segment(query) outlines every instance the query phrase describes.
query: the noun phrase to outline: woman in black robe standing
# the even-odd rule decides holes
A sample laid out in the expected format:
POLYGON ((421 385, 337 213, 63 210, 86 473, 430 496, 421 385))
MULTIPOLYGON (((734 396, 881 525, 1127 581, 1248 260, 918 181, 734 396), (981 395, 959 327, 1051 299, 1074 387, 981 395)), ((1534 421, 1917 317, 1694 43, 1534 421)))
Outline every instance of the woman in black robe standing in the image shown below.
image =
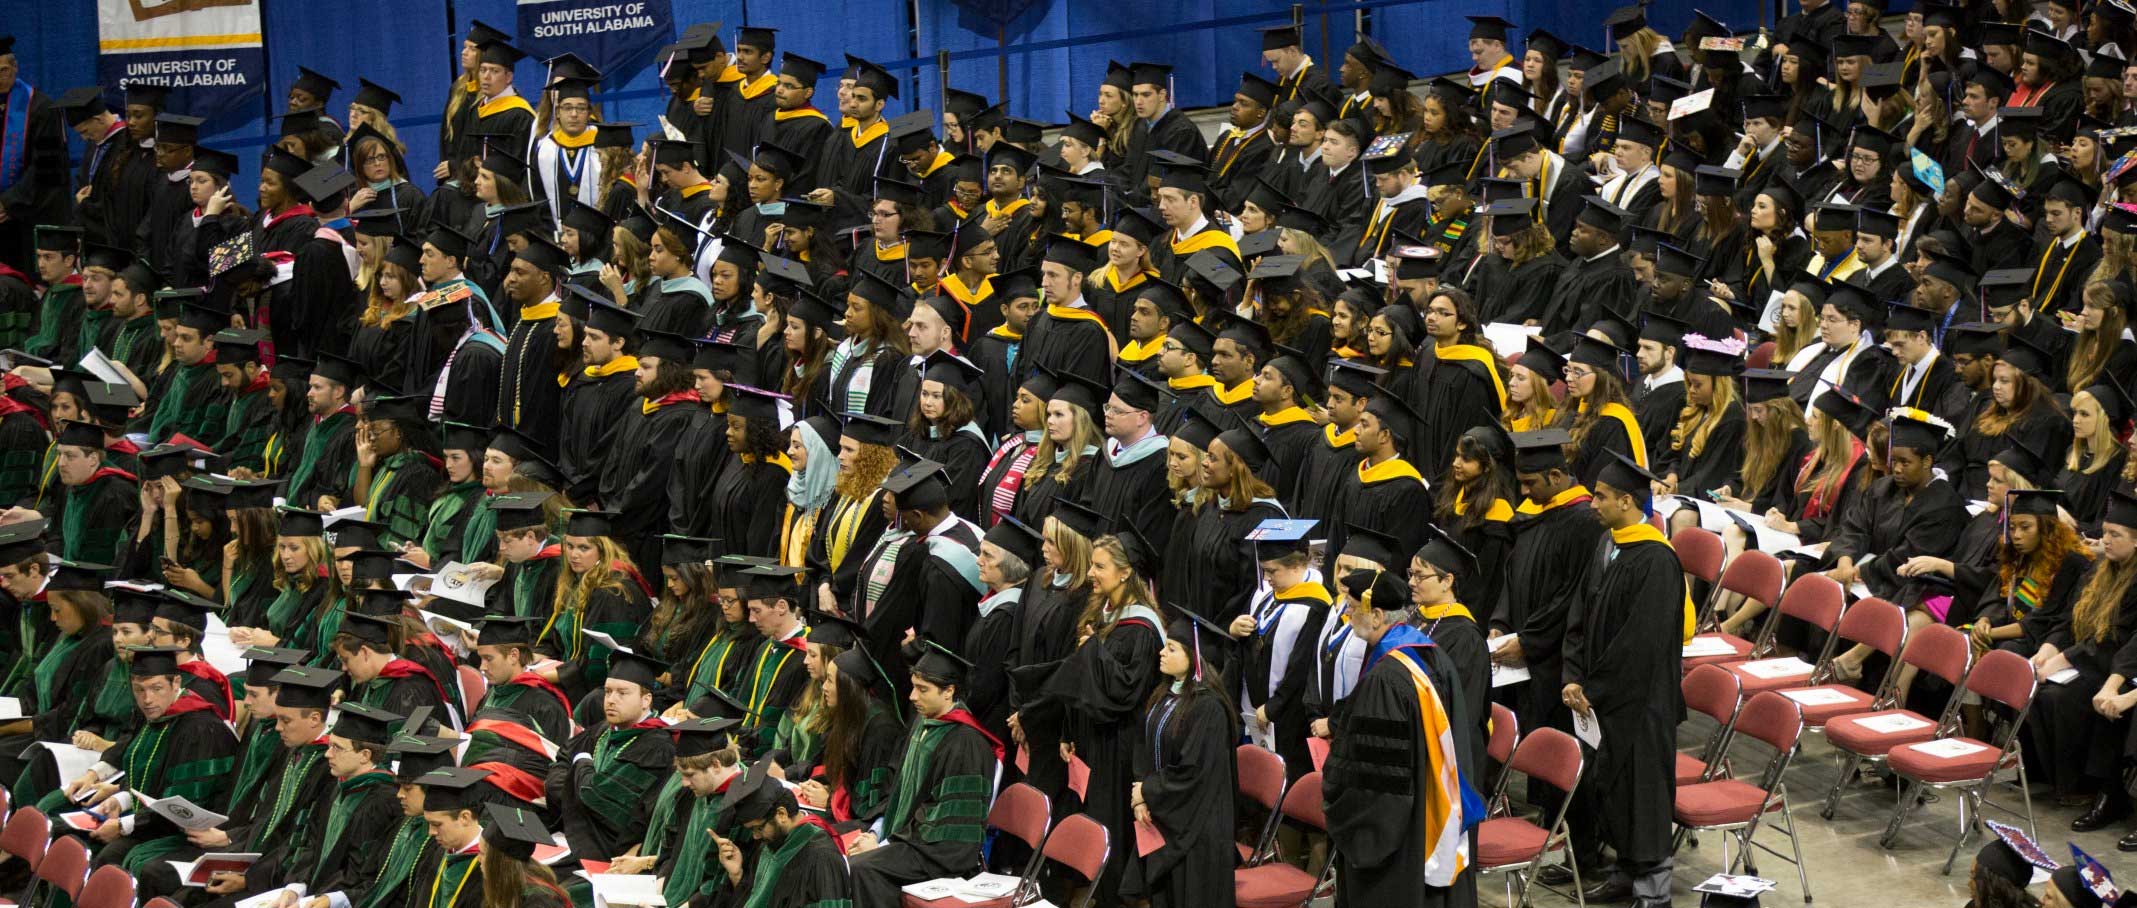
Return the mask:
POLYGON ((730 387, 730 408, 725 417, 727 448, 735 453, 736 460, 723 470, 709 492, 711 513, 716 516, 719 537, 726 553, 776 558, 786 511, 786 488, 793 471, 786 455, 786 434, 779 429, 778 407, 781 397, 767 391, 739 385, 730 387))
POLYGON ((969 361, 947 350, 938 350, 923 362, 918 400, 909 419, 903 444, 926 459, 944 464, 949 477, 951 512, 966 519, 977 521, 981 471, 988 465, 990 450, 982 431, 975 421, 975 398, 982 372, 969 361))
POLYGON ((1153 552, 1131 529, 1125 536, 1103 536, 1093 543, 1089 575, 1094 595, 1077 622, 1084 639, 1068 657, 1055 663, 1028 666, 1011 673, 1021 683, 1037 683, 1040 698, 1062 707, 1066 718, 1060 750, 1064 759, 1080 759, 1090 768, 1083 811, 1108 829, 1111 841, 1124 844, 1113 851, 1096 887, 1099 904, 1114 904, 1135 839, 1131 794, 1140 731, 1135 720, 1157 682, 1158 651, 1165 639, 1145 581, 1153 552))
POLYGON ((859 569, 889 524, 882 505, 881 483, 898 464, 894 445, 902 426, 882 417, 846 413, 838 443, 838 476, 835 496, 817 512, 805 559, 811 581, 839 603, 851 602, 859 581, 859 569))
MULTIPOLYGON (((1254 545, 1246 533, 1266 520, 1289 516, 1270 486, 1256 475, 1270 459, 1270 450, 1252 430, 1241 426, 1224 431, 1211 441, 1203 463, 1201 482, 1203 500, 1187 527, 1187 544, 1176 557, 1187 558, 1187 586, 1168 592, 1173 601, 1220 625, 1228 625, 1234 618, 1247 613, 1261 578, 1254 545)), ((1228 660, 1219 655, 1211 660, 1222 670, 1228 660)))
POLYGON ((1131 807, 1138 824, 1152 825, 1165 841, 1154 852, 1131 859, 1123 894, 1148 897, 1153 908, 1229 908, 1236 903, 1230 882, 1238 855, 1233 841, 1235 758, 1231 743, 1239 737, 1233 710, 1219 686, 1222 676, 1204 663, 1205 645, 1214 651, 1231 638, 1194 612, 1174 605, 1175 616, 1158 656, 1158 669, 1169 684, 1161 685, 1145 708, 1142 723, 1144 746, 1135 747, 1135 782, 1131 790, 1131 807))
POLYGON ((2042 684, 2037 690, 2034 720, 2026 724, 2027 752, 2043 764, 2046 777, 2058 790, 2091 796, 2091 807, 2071 825, 2076 832, 2100 830, 2131 813, 2130 797, 2122 782, 2122 758, 2130 722, 2129 712, 2110 720, 2095 705, 2099 697, 2119 698, 2137 660, 2137 649, 2128 645, 2137 635, 2137 499, 2115 493, 2102 522, 2102 557, 2093 563, 2072 604, 2035 655, 2036 668, 2044 678, 2066 669, 2076 669, 2078 676, 2064 684, 2042 684))
POLYGON ((1055 373, 1056 388, 1046 404, 1043 435, 1023 476, 1012 509, 1012 515, 1030 525, 1038 526, 1055 511, 1059 500, 1086 502, 1098 461, 1101 437, 1096 420, 1109 391, 1081 375, 1055 373))

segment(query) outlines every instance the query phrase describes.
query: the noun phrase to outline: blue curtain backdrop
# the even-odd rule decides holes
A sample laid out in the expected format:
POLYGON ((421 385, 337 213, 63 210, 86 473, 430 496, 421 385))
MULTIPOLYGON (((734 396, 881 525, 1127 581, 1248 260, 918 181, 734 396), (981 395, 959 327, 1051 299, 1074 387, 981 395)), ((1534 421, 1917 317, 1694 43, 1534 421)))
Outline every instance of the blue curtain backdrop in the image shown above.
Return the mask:
MULTIPOLYGON (((905 83, 891 114, 935 106, 940 90, 935 53, 992 52, 1006 40, 1006 73, 1011 114, 1050 123, 1063 122, 1065 110, 1090 111, 1108 61, 1163 60, 1175 63, 1175 101, 1186 108, 1227 103, 1243 69, 1264 73, 1256 28, 1288 18, 1290 4, 1279 0, 1036 0, 1003 29, 952 0, 673 0, 677 26, 718 20, 728 41, 741 21, 778 28, 780 48, 825 62, 830 74, 819 88, 818 106, 834 114, 833 88, 847 52, 891 65, 905 83), (1196 29, 1182 26, 1242 17, 1269 17, 1269 22, 1196 29), (1020 47, 1124 34, 1130 37, 1019 52, 1020 47)), ((271 114, 280 111, 300 64, 342 82, 329 111, 342 120, 360 74, 397 92, 406 100, 393 113, 420 186, 436 162, 436 120, 456 64, 460 37, 475 18, 510 32, 517 20, 512 0, 363 0, 351 3, 259 0, 266 39, 269 90, 256 101, 209 123, 205 144, 236 151, 246 163, 239 196, 250 198, 259 150, 277 134, 271 114)), ((1374 9, 1371 32, 1403 66, 1423 76, 1468 68, 1466 14, 1499 14, 1527 28, 1542 27, 1578 43, 1601 49, 1608 42, 1600 21, 1623 0, 1430 0, 1374 9)), ((0 0, 0 33, 12 33, 25 78, 51 95, 94 80, 97 39, 94 0, 0 0)), ((650 55, 609 74, 606 117, 651 125, 664 106, 650 55)), ((1658 0, 1649 7, 1650 20, 1667 35, 1681 32, 1696 5, 1742 32, 1759 26, 1756 0, 1658 0)), ((1352 10, 1321 14, 1326 0, 1305 3, 1307 51, 1331 69, 1354 39, 1352 10)), ((951 85, 1000 99, 998 60, 991 56, 952 62, 951 85)), ((515 77, 522 93, 532 93, 544 79, 540 61, 523 61, 515 77)))

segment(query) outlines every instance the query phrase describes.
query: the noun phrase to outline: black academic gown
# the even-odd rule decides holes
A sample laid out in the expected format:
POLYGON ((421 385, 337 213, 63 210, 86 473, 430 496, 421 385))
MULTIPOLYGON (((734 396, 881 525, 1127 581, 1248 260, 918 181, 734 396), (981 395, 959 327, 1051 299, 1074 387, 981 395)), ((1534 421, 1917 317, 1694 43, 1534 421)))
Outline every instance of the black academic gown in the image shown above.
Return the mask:
POLYGON ((1331 424, 1321 428, 1317 443, 1309 449, 1300 472, 1300 481, 1290 509, 1293 516, 1302 519, 1327 520, 1333 516, 1338 495, 1346 478, 1354 473, 1361 458, 1355 446, 1355 428, 1340 432, 1331 424))
POLYGON ((1134 747, 1134 777, 1141 782, 1144 805, 1165 842, 1156 851, 1129 860, 1124 894, 1148 896, 1154 908, 1226 908, 1235 904, 1231 882, 1238 855, 1233 841, 1235 765, 1232 743, 1237 734, 1231 705, 1221 696, 1190 678, 1191 692, 1167 694, 1152 704, 1141 719, 1144 746, 1134 747))
POLYGON ((1030 321, 1022 341, 1013 372, 1015 378, 1010 387, 1017 387, 1038 367, 1085 376, 1109 375, 1111 362, 1116 353, 1109 328, 1088 309, 1050 304, 1030 321))
POLYGON ((1651 387, 1643 387, 1645 383, 1634 386, 1633 410, 1652 463, 1670 449, 1671 436, 1685 403, 1686 391, 1685 384, 1680 375, 1678 380, 1651 387))
POLYGON ((1171 151, 1200 162, 1209 160, 1209 149, 1199 129, 1178 108, 1169 108, 1154 121, 1138 120, 1133 126, 1124 156, 1128 191, 1132 193, 1142 193, 1152 172, 1151 152, 1159 150, 1171 151))
MULTIPOLYGON (((554 450, 559 433, 562 391, 555 379, 555 317, 529 319, 523 315, 512 328, 503 356, 493 424, 517 428, 554 450)), ((463 370, 456 360, 453 373, 456 378, 463 370)))
POLYGON ((1676 474, 1678 489, 1684 494, 1705 495, 1712 490, 1727 486, 1733 490, 1741 486, 1740 473, 1743 457, 1743 441, 1747 426, 1744 406, 1734 403, 1709 433, 1705 442, 1695 456, 1690 439, 1685 439, 1680 447, 1667 445, 1658 451, 1656 475, 1676 474))
POLYGON ((1441 350, 1429 344, 1420 348, 1404 394, 1406 401, 1419 416, 1418 435, 1404 451, 1405 457, 1429 477, 1440 475, 1451 462, 1458 439, 1470 429, 1496 421, 1504 406, 1504 380, 1498 358, 1481 342, 1475 345, 1457 343, 1441 350))
POLYGON ((1590 806, 1574 813, 1591 817, 1602 839, 1615 848, 1621 870, 1666 860, 1672 853, 1675 749, 1675 730, 1685 711, 1680 689, 1683 613, 1686 591, 1683 571, 1672 548, 1660 540, 1619 543, 1605 538, 1590 557, 1602 566, 1592 591, 1571 617, 1566 636, 1564 683, 1581 685, 1603 740, 1593 759, 1608 784, 1582 788, 1579 798, 1590 806))
POLYGON ((574 736, 563 749, 571 757, 557 760, 548 772, 544 787, 547 800, 557 811, 576 858, 608 861, 641 841, 657 788, 672 768, 674 741, 661 726, 648 724, 618 729, 605 723, 574 736))
POLYGON ((716 531, 712 536, 723 540, 723 551, 729 554, 776 557, 787 512, 786 489, 792 470, 782 457, 776 460, 733 459, 719 475, 708 495, 703 491, 688 491, 671 487, 671 493, 694 494, 707 498, 702 510, 714 518, 716 531))
POLYGON ((1142 442, 1134 450, 1124 450, 1109 440, 1098 459, 1090 486, 1087 504, 1107 519, 1113 527, 1132 526, 1162 553, 1168 544, 1175 512, 1166 475, 1166 445, 1162 439, 1142 442))
POLYGON ((1525 502, 1512 524, 1513 544, 1507 558, 1500 602, 1486 620, 1492 629, 1519 636, 1523 660, 1532 675, 1516 702, 1516 712, 1524 727, 1553 727, 1570 730, 1567 711, 1559 698, 1567 627, 1574 612, 1581 610, 1590 585, 1591 559, 1568 554, 1592 551, 1605 532, 1588 503, 1586 489, 1574 489, 1558 505, 1538 511, 1525 502))
POLYGON ((562 420, 558 432, 558 466, 563 472, 568 492, 574 500, 591 500, 598 483, 604 459, 611 450, 613 434, 627 411, 638 399, 635 373, 631 368, 610 374, 596 375, 586 370, 572 377, 562 391, 560 403, 562 420))
MULTIPOLYGON (((1164 638, 1149 617, 1124 617, 1083 642, 1066 659, 1054 665, 1043 686, 1045 695, 1065 708, 1064 740, 1074 744, 1076 754, 1090 769, 1083 812, 1107 828, 1112 841, 1135 842, 1129 792, 1135 779, 1135 751, 1141 746, 1138 716, 1160 679, 1155 665, 1164 638)), ((1105 878, 1098 886, 1100 899, 1110 899, 1119 886, 1132 849, 1123 848, 1112 850, 1105 878)))
POLYGON ((1336 502, 1334 515, 1330 521, 1327 569, 1332 571, 1334 560, 1347 542, 1350 526, 1356 526, 1389 534, 1398 540, 1400 553, 1411 553, 1428 541, 1426 515, 1432 513, 1434 504, 1424 476, 1406 459, 1398 457, 1370 465, 1361 460, 1343 480, 1336 502))
POLYGON ((614 446, 602 465, 597 497, 604 508, 620 515, 611 521, 612 535, 630 550, 635 564, 661 565, 659 536, 666 532, 670 478, 676 447, 694 424, 710 419, 710 412, 700 403, 688 400, 664 404, 648 414, 642 407, 636 412, 628 411, 613 434, 614 446))
POLYGON ((1964 498, 1944 479, 1933 479, 1910 497, 1890 476, 1875 481, 1844 514, 1827 554, 1833 557, 1851 556, 1858 564, 1866 554, 1879 556, 1867 565, 1860 565, 1860 578, 1873 594, 1897 603, 1904 580, 1895 572, 1912 557, 1924 555, 1942 557, 1951 551, 1968 519, 1964 498))

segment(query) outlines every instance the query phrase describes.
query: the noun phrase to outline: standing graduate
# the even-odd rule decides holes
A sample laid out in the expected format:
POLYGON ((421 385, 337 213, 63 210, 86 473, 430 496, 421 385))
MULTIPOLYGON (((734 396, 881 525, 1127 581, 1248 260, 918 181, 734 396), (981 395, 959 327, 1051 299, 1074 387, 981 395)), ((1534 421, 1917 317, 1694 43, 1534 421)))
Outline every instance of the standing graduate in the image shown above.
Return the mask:
POLYGON ((1586 892, 1604 903, 1632 899, 1637 906, 1668 905, 1674 846, 1675 731, 1685 712, 1679 685, 1682 641, 1689 636, 1690 604, 1682 567, 1666 539, 1648 522, 1653 474, 1625 456, 1614 453, 1599 475, 1592 502, 1594 515, 1608 528, 1609 538, 1589 557, 1601 566, 1593 587, 1567 625, 1562 700, 1581 724, 1594 723, 1602 739, 1593 759, 1608 784, 1582 789, 1575 836, 1610 845, 1617 860, 1607 880, 1586 892))
POLYGON ((711 418, 725 426, 725 449, 734 453, 710 488, 685 491, 705 498, 701 509, 715 520, 711 528, 727 553, 776 557, 777 545, 790 517, 785 499, 786 488, 794 470, 785 453, 786 439, 780 430, 782 409, 790 403, 781 395, 751 387, 730 384, 725 415, 711 418))
MULTIPOLYGON (((991 453, 988 437, 974 419, 981 401, 982 373, 976 364, 945 349, 939 349, 922 360, 918 402, 909 421, 904 445, 924 458, 945 464, 952 491, 951 511, 971 521, 979 515, 979 480, 991 453)), ((929 300, 930 307, 956 309, 955 303, 940 297, 929 300)))
POLYGON ((558 355, 556 333, 560 309, 558 276, 567 263, 561 249, 546 240, 535 238, 513 259, 503 285, 505 295, 518 309, 504 348, 497 389, 494 421, 498 425, 517 429, 553 447, 559 430, 562 387, 556 380, 558 355))
POLYGON ((655 789, 672 768, 675 746, 666 724, 652 710, 656 679, 667 667, 625 649, 611 654, 609 672, 600 699, 602 721, 572 738, 563 749, 572 756, 557 761, 548 772, 544 787, 549 805, 558 812, 575 855, 582 859, 608 860, 623 853, 642 836, 655 789))
POLYGON ((824 64, 798 55, 789 50, 783 54, 777 84, 773 91, 776 108, 761 126, 760 140, 796 152, 805 163, 786 183, 786 194, 793 196, 804 195, 821 184, 828 185, 832 181, 825 176, 819 157, 834 136, 835 126, 823 113, 811 105, 816 88, 825 70, 824 64))
POLYGON ((760 564, 741 571, 740 591, 747 604, 747 617, 764 640, 737 677, 733 695, 744 707, 743 724, 739 731, 751 750, 769 749, 782 722, 809 678, 804 664, 807 651, 807 630, 801 618, 801 568, 760 564))
POLYGON ((1081 293, 1086 278, 1101 262, 1094 249, 1078 240, 1056 234, 1048 240, 1040 267, 1042 298, 1047 301, 1044 309, 1028 323, 1012 373, 1018 384, 1042 367, 1074 375, 1107 375, 1118 350, 1109 327, 1093 312, 1081 293))
MULTIPOLYGON (((834 908, 856 904, 857 885, 839 843, 826 822, 815 814, 801 811, 793 791, 771 775, 775 768, 767 758, 733 779, 718 802, 721 815, 736 836, 746 833, 753 839, 755 860, 745 873, 744 851, 735 841, 717 837, 716 861, 725 878, 717 904, 734 904, 758 908, 834 908)), ((886 897, 896 900, 896 888, 886 897)))
POLYGON ((1570 720, 1560 694, 1566 626, 1588 591, 1592 559, 1570 556, 1595 550, 1604 530, 1592 514, 1591 492, 1576 479, 1564 454, 1571 435, 1560 428, 1513 434, 1514 468, 1522 494, 1512 526, 1514 538, 1502 575, 1505 579, 1499 603, 1481 603, 1491 638, 1513 635, 1518 639, 1493 648, 1494 663, 1528 668, 1531 678, 1513 704, 1524 728, 1552 727, 1571 732, 1570 720))
POLYGON ((881 836, 865 832, 850 844, 848 861, 858 905, 889 905, 897 901, 899 887, 914 882, 975 872, 980 866, 984 814, 1005 754, 1003 744, 987 732, 964 706, 960 692, 972 663, 923 635, 909 675, 912 701, 916 714, 888 796, 880 811, 881 836))
POLYGON ((1356 450, 1361 459, 1337 489, 1331 522, 1335 528, 1330 540, 1330 551, 1340 551, 1349 527, 1362 527, 1388 534, 1398 540, 1400 551, 1414 551, 1426 542, 1429 525, 1423 517, 1433 511, 1432 497, 1422 472, 1400 454, 1413 442, 1425 423, 1399 396, 1384 393, 1369 399, 1358 421, 1356 450))
POLYGON ((1209 159, 1209 149, 1199 129, 1172 102, 1172 65, 1150 62, 1134 62, 1129 65, 1130 99, 1135 121, 1125 149, 1127 191, 1140 194, 1151 190, 1147 183, 1154 152, 1166 151, 1200 162, 1209 159))
POLYGON ((1153 908, 1204 906, 1223 908, 1235 904, 1232 892, 1226 885, 1239 858, 1234 841, 1234 791, 1236 768, 1231 744, 1238 738, 1233 706, 1225 695, 1222 675, 1204 659, 1204 644, 1216 649, 1231 640, 1222 627, 1183 607, 1172 606, 1175 616, 1158 655, 1162 681, 1143 711, 1142 728, 1146 746, 1136 748, 1131 804, 1139 827, 1152 826, 1163 840, 1157 849, 1129 861, 1123 894, 1147 896, 1153 908))
POLYGON ((1332 518, 1340 491, 1349 476, 1353 474, 1361 457, 1356 445, 1357 427, 1367 405, 1373 397, 1388 393, 1379 384, 1387 375, 1384 369, 1337 359, 1327 369, 1326 411, 1329 418, 1302 461, 1298 489, 1289 508, 1297 517, 1321 520, 1332 518))
POLYGON ((1338 906, 1458 906, 1475 904, 1474 846, 1469 830, 1486 815, 1476 788, 1484 767, 1464 765, 1463 755, 1476 751, 1474 710, 1489 710, 1488 705, 1464 703, 1455 667, 1435 642, 1406 621, 1412 603, 1400 575, 1391 570, 1355 570, 1342 579, 1349 630, 1368 646, 1363 676, 1331 721, 1333 742, 1325 766, 1324 801, 1329 819, 1330 844, 1343 884, 1336 893, 1338 906))
MULTIPOLYGON (((727 481, 728 474, 743 466, 730 444, 729 421, 719 410, 733 406, 730 384, 749 374, 750 355, 743 348, 714 340, 696 339, 691 364, 692 387, 713 412, 706 419, 693 420, 676 442, 669 474, 667 529, 672 533, 687 536, 720 537, 722 522, 730 519, 753 520, 764 519, 757 514, 735 515, 715 511, 709 491, 727 481)), ((746 540, 749 554, 769 554, 762 540, 746 540)))
POLYGON ((974 523, 950 513, 948 478, 941 463, 921 460, 892 472, 882 483, 899 528, 885 533, 863 564, 861 593, 848 608, 868 629, 870 650, 880 655, 894 683, 902 676, 897 652, 908 632, 943 640, 963 640, 976 614, 976 604, 984 590, 979 578, 977 559, 981 532, 974 523))
POLYGON ((1105 440, 1089 486, 1088 506, 1115 527, 1132 527, 1162 550, 1168 545, 1175 511, 1167 484, 1166 455, 1170 439, 1156 430, 1152 422, 1162 399, 1168 396, 1150 377, 1125 369, 1118 371, 1111 395, 1102 409, 1105 440))
POLYGON ((628 409, 612 436, 611 452, 602 465, 596 500, 614 515, 612 536, 629 551, 635 564, 659 565, 659 535, 664 531, 669 510, 669 477, 679 442, 696 423, 711 417, 708 408, 699 400, 690 366, 695 350, 685 338, 641 329, 637 340, 636 413, 628 409))
POLYGON ((1403 398, 1415 415, 1417 435, 1409 438, 1402 452, 1436 477, 1453 458, 1456 439, 1473 427, 1494 422, 1508 403, 1503 365, 1481 333, 1483 327, 1475 304, 1464 291, 1444 285, 1427 300, 1421 314, 1428 343, 1421 344, 1403 398))
POLYGON ((566 377, 560 402, 562 423, 557 432, 558 464, 565 476, 566 490, 577 500, 595 500, 604 462, 611 454, 613 437, 630 404, 637 399, 638 357, 633 354, 641 320, 638 313, 587 296, 581 288, 569 287, 565 291, 579 298, 574 302, 587 308, 580 330, 581 361, 585 364, 580 374, 566 377))
POLYGON ((1253 379, 1254 399, 1259 411, 1255 419, 1262 442, 1270 451, 1270 465, 1261 474, 1270 481, 1278 500, 1291 501, 1300 480, 1300 469, 1321 434, 1319 425, 1305 407, 1313 405, 1326 394, 1319 376, 1322 370, 1304 354, 1287 347, 1278 347, 1283 352, 1260 367, 1253 379))

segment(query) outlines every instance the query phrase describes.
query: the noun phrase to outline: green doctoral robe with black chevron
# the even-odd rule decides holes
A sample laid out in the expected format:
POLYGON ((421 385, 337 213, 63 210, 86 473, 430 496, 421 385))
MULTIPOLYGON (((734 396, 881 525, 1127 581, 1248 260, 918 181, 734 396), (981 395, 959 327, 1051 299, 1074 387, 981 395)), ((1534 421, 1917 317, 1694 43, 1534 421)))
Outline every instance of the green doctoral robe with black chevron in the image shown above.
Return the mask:
POLYGON ((674 743, 664 724, 650 720, 622 729, 604 723, 575 735, 546 775, 545 792, 550 807, 558 812, 565 835, 572 843, 576 858, 607 861, 641 842, 659 788, 665 776, 673 771, 674 743))
POLYGON ((150 442, 167 441, 174 432, 206 444, 224 434, 226 417, 231 404, 231 395, 222 387, 211 354, 193 365, 176 365, 168 386, 149 398, 155 405, 147 430, 150 442))
MULTIPOLYGON (((190 692, 180 696, 174 706, 121 745, 105 752, 102 760, 126 773, 123 784, 128 792, 159 797, 183 796, 203 809, 228 814, 231 776, 237 760, 238 740, 206 702, 190 692)), ((134 830, 106 846, 97 856, 97 863, 121 862, 125 868, 138 874, 142 868, 189 844, 178 826, 152 811, 138 807, 133 811, 134 830)))
POLYGON ((949 719, 921 718, 915 720, 907 737, 905 750, 894 776, 898 781, 881 807, 884 845, 851 858, 858 901, 866 905, 897 904, 900 885, 947 876, 965 877, 979 869, 985 821, 999 767, 996 745, 974 726, 949 719))
POLYGON ((311 421, 302 436, 297 459, 286 477, 286 498, 295 506, 315 508, 320 496, 330 496, 346 505, 346 485, 355 453, 353 437, 356 418, 352 407, 345 407, 335 412, 311 421))

